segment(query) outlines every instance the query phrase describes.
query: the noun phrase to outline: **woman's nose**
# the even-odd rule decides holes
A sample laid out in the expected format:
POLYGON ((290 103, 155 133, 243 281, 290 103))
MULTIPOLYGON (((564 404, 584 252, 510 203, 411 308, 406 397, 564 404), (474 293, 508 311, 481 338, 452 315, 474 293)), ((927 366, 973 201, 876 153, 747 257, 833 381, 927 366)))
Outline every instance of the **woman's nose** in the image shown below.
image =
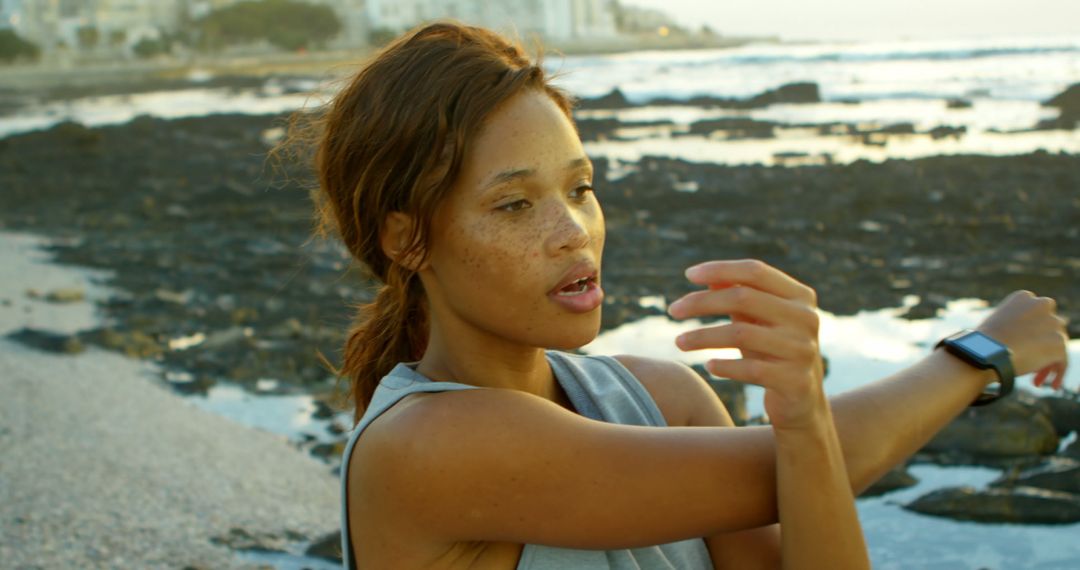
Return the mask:
POLYGON ((552 209, 553 222, 545 244, 545 249, 550 256, 566 251, 574 251, 582 248, 589 244, 591 239, 583 212, 577 211, 568 204, 562 204, 552 209))

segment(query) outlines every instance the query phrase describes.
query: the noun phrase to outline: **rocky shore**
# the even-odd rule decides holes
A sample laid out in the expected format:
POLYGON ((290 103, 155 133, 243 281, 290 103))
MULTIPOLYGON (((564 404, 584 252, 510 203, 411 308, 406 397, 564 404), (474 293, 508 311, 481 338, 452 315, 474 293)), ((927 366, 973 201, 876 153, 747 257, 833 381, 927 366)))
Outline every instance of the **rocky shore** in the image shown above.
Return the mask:
MULTIPOLYGON (((101 303, 105 325, 74 333, 23 329, 12 338, 46 350, 75 353, 97 346, 160 363, 166 379, 179 390, 198 393, 224 378, 268 391, 326 391, 328 374, 319 354, 335 362, 355 304, 371 299, 372 287, 338 244, 313 238, 308 173, 296 164, 276 173, 265 157, 285 120, 280 116, 220 115, 168 121, 143 116, 125 125, 89 129, 73 123, 0 140, 0 227, 52 236, 59 262, 113 271, 110 285, 120 292, 101 303)), ((1025 288, 1057 298, 1073 337, 1080 336, 1080 224, 1080 156, 1040 152, 1010 157, 958 156, 796 167, 726 166, 647 156, 629 167, 595 159, 598 195, 607 217, 608 239, 603 270, 606 299, 603 326, 608 329, 660 311, 641 297, 660 295, 669 301, 691 289, 681 275, 686 266, 708 259, 754 257, 766 260, 817 288, 822 309, 841 314, 900 305, 906 295, 919 297, 908 318, 932 317, 949 299, 976 297, 995 302, 1014 289, 1025 288)), ((959 442, 928 449, 922 460, 980 463, 986 452, 962 447, 979 439, 963 435, 959 442)), ((1029 468, 1055 452, 1060 432, 1020 452, 1029 468)), ((764 105, 785 97, 816 97, 805 85, 762 95, 764 105)), ((587 139, 595 126, 582 121, 582 133, 587 139)), ((739 125, 750 131, 763 125, 739 125)))

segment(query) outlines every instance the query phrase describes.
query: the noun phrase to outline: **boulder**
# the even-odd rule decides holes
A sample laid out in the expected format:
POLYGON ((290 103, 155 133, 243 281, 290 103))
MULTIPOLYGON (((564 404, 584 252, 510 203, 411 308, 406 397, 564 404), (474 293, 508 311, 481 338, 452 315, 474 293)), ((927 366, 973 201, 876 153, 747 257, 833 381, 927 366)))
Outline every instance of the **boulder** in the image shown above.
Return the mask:
POLYGON ((889 471, 883 476, 860 494, 859 498, 879 496, 900 489, 911 487, 918 483, 918 479, 912 475, 907 469, 906 465, 898 465, 889 471))
POLYGON ((29 347, 44 351, 62 354, 76 354, 85 351, 85 346, 76 334, 74 335, 26 327, 24 327, 7 335, 12 340, 29 347))
POLYGON ((1080 432, 1080 393, 1071 393, 1067 396, 1049 396, 1039 399, 1049 409, 1049 417, 1058 435, 1063 437, 1072 432, 1080 432))
POLYGON ((903 507, 908 510, 929 515, 969 521, 1000 523, 1068 524, 1080 521, 1080 496, 1074 494, 1028 487, 1015 487, 1010 489, 994 488, 978 491, 971 487, 955 487, 937 490, 921 497, 903 507))
POLYGON ((1036 467, 1023 470, 1016 470, 991 483, 990 487, 1005 488, 1021 486, 1060 491, 1076 494, 1080 494, 1080 460, 1069 458, 1052 458, 1048 462, 1036 467))
POLYGON ((49 291, 45 296, 46 301, 58 304, 62 304, 80 302, 85 299, 85 293, 83 288, 62 288, 49 291))
POLYGON ((1046 455, 1054 453, 1058 446, 1058 436, 1050 417, 1048 407, 1029 392, 1016 389, 1012 394, 990 405, 970 408, 964 411, 932 439, 921 451, 931 454, 965 455, 974 458, 1005 459, 1036 455, 1046 455))
POLYGON ((305 554, 308 556, 321 558, 335 562, 339 564, 342 562, 341 543, 341 533, 338 531, 326 535, 316 540, 306 549, 305 554))
POLYGON ((1054 122, 1058 128, 1074 128, 1080 119, 1080 82, 1070 86, 1064 91, 1044 103, 1045 106, 1057 107, 1061 111, 1058 119, 1054 122))
POLYGON ((578 109, 619 109, 632 106, 620 89, 614 88, 608 94, 594 98, 586 98, 579 101, 578 109))
POLYGON ((746 102, 747 107, 755 108, 784 103, 791 104, 821 103, 820 91, 818 85, 812 82, 801 82, 782 85, 774 90, 768 90, 757 95, 746 102))

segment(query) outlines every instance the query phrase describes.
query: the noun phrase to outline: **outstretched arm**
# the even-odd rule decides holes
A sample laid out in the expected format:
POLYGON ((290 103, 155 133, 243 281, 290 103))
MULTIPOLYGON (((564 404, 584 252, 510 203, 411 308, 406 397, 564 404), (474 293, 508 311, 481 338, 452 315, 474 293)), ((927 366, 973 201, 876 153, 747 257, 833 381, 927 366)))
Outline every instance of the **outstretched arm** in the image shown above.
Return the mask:
MULTIPOLYGON (((994 372, 977 370, 939 349, 907 369, 880 380, 831 398, 831 406, 853 491, 857 494, 919 449, 973 401, 986 385, 994 380, 994 372)), ((1012 349, 1017 376, 1037 371, 1036 384, 1048 382, 1059 388, 1067 366, 1065 321, 1055 314, 1056 306, 1053 300, 1022 291, 1012 294, 977 328, 1012 349)), ((715 310, 719 299, 731 295, 731 286, 736 284, 760 291, 794 279, 757 260, 707 262, 691 275, 692 282, 709 286, 711 290, 692 293, 671 307, 672 314, 678 318, 731 314, 735 324, 745 320, 740 310, 722 312, 715 310)), ((729 347, 745 349, 740 343, 720 338, 713 331, 724 327, 697 330, 679 339, 680 347, 686 350, 729 347)), ((749 311, 754 304, 776 304, 783 301, 764 295, 743 295, 741 300, 749 311)))

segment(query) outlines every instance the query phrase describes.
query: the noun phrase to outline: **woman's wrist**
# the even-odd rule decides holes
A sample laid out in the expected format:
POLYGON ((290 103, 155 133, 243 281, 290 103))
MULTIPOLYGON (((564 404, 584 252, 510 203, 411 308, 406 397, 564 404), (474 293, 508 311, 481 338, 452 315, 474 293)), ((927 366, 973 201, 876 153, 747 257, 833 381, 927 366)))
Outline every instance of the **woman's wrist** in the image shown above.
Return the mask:
POLYGON ((971 385, 973 394, 972 399, 976 397, 988 386, 999 380, 993 369, 979 369, 950 354, 943 348, 937 348, 924 361, 947 376, 951 381, 971 385))

